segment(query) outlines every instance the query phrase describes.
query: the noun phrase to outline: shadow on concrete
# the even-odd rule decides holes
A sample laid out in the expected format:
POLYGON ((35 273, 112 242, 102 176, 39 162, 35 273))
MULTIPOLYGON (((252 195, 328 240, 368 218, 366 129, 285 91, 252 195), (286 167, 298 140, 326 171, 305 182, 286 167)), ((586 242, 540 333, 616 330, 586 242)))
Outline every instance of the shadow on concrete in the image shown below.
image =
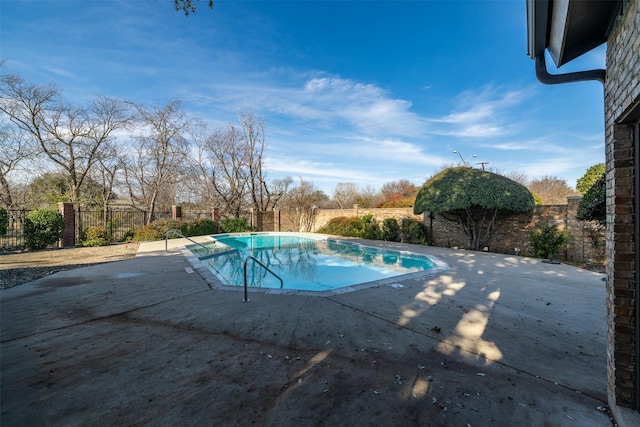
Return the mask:
POLYGON ((2 375, 0 424, 5 425, 422 425, 572 425, 591 426, 610 425, 607 415, 597 409, 604 404, 606 387, 605 358, 604 285, 596 274, 563 265, 549 266, 525 258, 424 247, 400 246, 440 257, 453 268, 437 277, 397 281, 401 287, 381 286, 338 295, 320 296, 252 293, 250 303, 242 302, 242 292, 210 289, 179 251, 165 252, 151 244, 143 244, 136 259, 65 272, 0 293, 2 375))

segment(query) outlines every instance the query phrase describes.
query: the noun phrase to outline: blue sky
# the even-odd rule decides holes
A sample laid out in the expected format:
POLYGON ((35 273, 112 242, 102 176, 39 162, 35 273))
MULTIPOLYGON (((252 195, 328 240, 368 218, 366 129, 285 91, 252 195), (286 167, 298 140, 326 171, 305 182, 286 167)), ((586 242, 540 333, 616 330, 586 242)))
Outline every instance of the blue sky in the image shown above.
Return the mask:
MULTIPOLYGON (((550 175, 565 179, 572 186, 590 165, 604 161, 603 87, 595 81, 545 87, 535 79, 534 63, 527 55, 525 1, 216 1, 213 11, 204 2, 191 17, 175 11, 171 0, 0 0, 0 58, 8 59, 4 69, 42 85, 53 81, 70 101, 82 103, 100 94, 148 104, 163 104, 178 98, 187 112, 214 127, 236 121, 237 111, 250 110, 266 121, 265 165, 270 178, 303 176, 330 195, 339 181, 378 188, 384 183, 405 178, 419 185, 444 165, 460 162, 456 150, 472 163, 483 162, 503 172, 521 171, 534 178, 550 175)), ((556 71, 548 60, 551 73, 605 67, 605 55, 603 46, 556 71)))

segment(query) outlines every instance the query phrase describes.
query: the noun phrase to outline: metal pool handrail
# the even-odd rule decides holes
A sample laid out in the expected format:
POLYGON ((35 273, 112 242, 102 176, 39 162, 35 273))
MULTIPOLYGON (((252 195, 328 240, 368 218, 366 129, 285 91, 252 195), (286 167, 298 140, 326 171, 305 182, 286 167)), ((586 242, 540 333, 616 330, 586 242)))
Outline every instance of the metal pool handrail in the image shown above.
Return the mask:
POLYGON ((243 301, 246 302, 251 301, 248 299, 247 268, 247 264, 249 260, 252 260, 263 268, 270 273, 279 280, 281 284, 280 288, 284 287, 283 286, 283 280, 279 276, 253 256, 249 255, 245 258, 243 265, 244 275, 244 297, 243 301))
POLYGON ((197 242, 190 238, 185 236, 179 232, 180 231, 173 229, 171 229, 165 232, 165 250, 167 253, 168 249, 168 237, 170 233, 175 234, 183 238, 188 240, 193 243, 203 248, 207 251, 207 255, 209 252, 209 248, 202 244, 197 242))

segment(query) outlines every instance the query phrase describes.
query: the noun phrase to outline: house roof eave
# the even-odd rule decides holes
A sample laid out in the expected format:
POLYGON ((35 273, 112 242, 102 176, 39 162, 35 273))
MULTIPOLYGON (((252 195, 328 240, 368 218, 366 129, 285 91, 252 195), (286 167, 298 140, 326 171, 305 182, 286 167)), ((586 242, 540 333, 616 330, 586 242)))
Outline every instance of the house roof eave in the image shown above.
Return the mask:
POLYGON ((527 12, 528 54, 533 59, 543 54, 547 48, 557 68, 563 65, 606 42, 611 25, 621 6, 622 0, 526 0, 527 12))

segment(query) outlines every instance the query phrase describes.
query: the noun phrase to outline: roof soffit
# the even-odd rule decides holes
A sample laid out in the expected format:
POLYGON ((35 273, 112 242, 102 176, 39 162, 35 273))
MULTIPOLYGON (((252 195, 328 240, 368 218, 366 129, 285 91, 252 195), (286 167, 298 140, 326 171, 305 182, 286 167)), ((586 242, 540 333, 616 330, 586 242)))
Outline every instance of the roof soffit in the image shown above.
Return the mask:
POLYGON ((544 52, 544 48, 548 48, 554 63, 559 67, 580 56, 607 41, 608 31, 620 7, 620 0, 527 0, 527 11, 529 46, 529 55, 534 58, 544 52))

